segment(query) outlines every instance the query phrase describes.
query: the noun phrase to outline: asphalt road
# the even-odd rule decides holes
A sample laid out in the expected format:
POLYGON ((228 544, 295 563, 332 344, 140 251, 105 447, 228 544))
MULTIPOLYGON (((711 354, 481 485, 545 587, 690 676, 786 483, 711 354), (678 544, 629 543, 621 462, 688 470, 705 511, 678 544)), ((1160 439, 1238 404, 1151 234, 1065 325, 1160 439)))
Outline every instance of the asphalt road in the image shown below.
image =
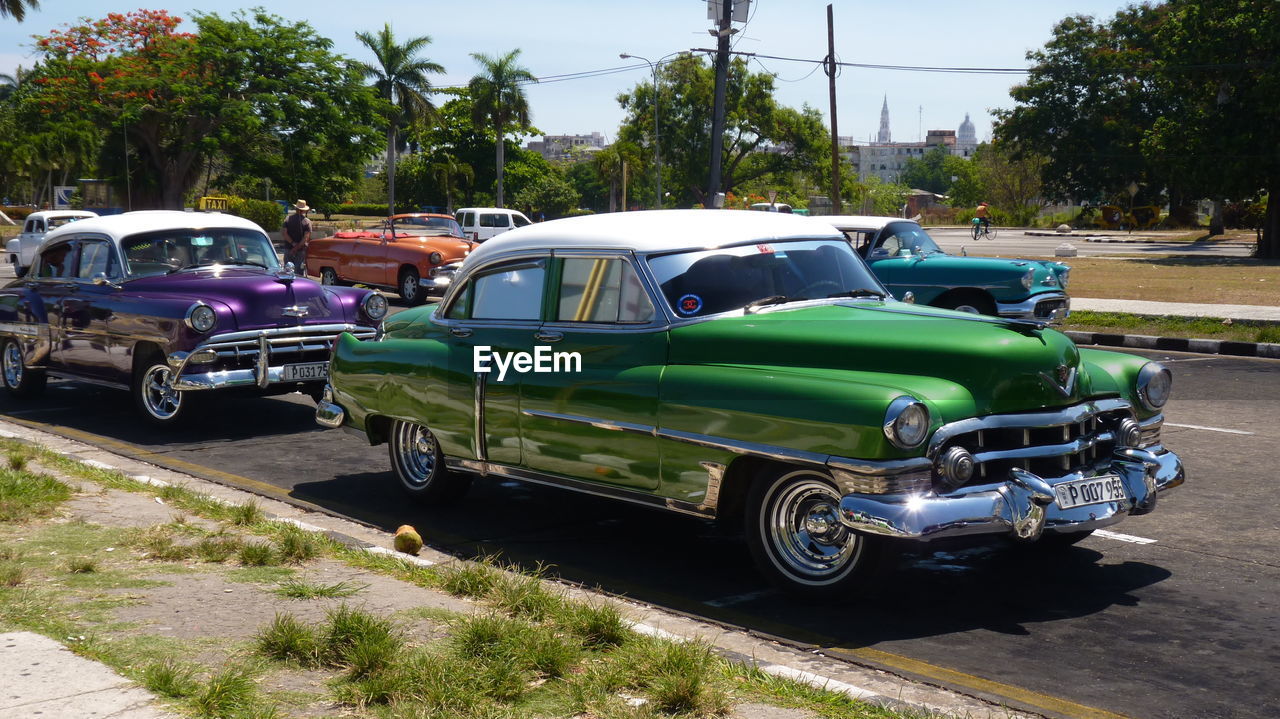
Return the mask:
POLYGON ((1066 241, 1076 248, 1078 256, 1095 256, 1173 254, 1209 257, 1249 257, 1252 251, 1252 245, 1239 243, 1177 242, 1131 243, 1087 242, 1082 238, 1051 236, 1026 235, 1025 230, 998 228, 996 240, 973 241, 968 229, 949 229, 927 228, 928 232, 945 252, 959 255, 963 249, 970 255, 995 255, 1005 257, 1054 257, 1056 248, 1066 241))
POLYGON ((1168 407, 1165 441, 1185 458, 1188 484, 1164 496, 1156 512, 1112 527, 1119 536, 1095 536, 1055 557, 976 547, 935 547, 907 558, 876 598, 841 604, 802 603, 769 589, 751 566, 744 544, 707 522, 537 486, 480 479, 463 503, 443 511, 407 505, 394 489, 385 449, 313 424, 311 400, 299 395, 265 399, 213 399, 196 427, 161 435, 134 419, 124 393, 71 382, 52 382, 44 398, 20 403, 0 395, 0 412, 12 419, 168 467, 342 515, 386 529, 413 523, 430 544, 463 557, 497 554, 531 568, 544 562, 563 578, 695 615, 1052 716, 1215 717, 1274 717, 1280 696, 1272 674, 1280 662, 1279 531, 1274 511, 1274 448, 1280 445, 1280 362, 1276 361, 1149 352, 1168 361, 1175 374, 1175 398, 1168 407))

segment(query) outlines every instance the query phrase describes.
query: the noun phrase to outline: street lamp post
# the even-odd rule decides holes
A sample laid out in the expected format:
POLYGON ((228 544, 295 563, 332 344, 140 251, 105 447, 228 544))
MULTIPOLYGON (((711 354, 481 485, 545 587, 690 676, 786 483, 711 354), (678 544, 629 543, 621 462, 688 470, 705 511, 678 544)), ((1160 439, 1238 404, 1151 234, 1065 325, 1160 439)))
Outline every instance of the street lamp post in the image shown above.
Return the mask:
MULTIPOLYGON (((622 59, 640 59, 647 63, 651 69, 653 81, 654 103, 654 161, 656 173, 656 209, 662 209, 663 205, 662 183, 661 176, 662 172, 661 163, 659 135, 659 88, 657 78, 657 64, 642 56, 638 56, 626 53, 622 53, 618 56, 622 59)), ((660 63, 667 55, 657 61, 660 63)))

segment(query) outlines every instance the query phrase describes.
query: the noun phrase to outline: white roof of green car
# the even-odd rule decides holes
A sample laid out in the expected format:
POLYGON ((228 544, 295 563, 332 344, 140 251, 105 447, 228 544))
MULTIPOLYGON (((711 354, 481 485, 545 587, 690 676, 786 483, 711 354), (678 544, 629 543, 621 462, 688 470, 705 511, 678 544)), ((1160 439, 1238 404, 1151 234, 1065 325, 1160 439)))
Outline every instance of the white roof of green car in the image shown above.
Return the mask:
POLYGON ((536 250, 565 249, 623 249, 643 253, 677 250, 697 250, 750 242, 821 238, 844 239, 829 223, 792 214, 729 210, 654 210, 591 215, 538 223, 506 232, 481 244, 466 260, 470 267, 495 255, 536 250))
POLYGON ((235 215, 216 213, 159 210, 129 212, 121 214, 86 218, 64 226, 49 233, 45 238, 45 243, 70 234, 94 233, 108 236, 116 240, 139 233, 177 229, 229 228, 257 230, 262 233, 262 228, 253 222, 235 215))

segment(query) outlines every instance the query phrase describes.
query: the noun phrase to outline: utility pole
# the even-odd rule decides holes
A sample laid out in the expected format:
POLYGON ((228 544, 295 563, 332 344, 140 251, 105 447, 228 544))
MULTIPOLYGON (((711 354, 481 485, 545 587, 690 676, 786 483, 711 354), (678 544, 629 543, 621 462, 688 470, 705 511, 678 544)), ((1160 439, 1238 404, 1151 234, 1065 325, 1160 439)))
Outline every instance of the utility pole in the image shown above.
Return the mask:
POLYGON ((835 54, 833 16, 833 7, 830 3, 827 7, 828 41, 829 53, 826 60, 824 69, 829 79, 829 99, 831 119, 832 169, 832 184, 831 193, 832 213, 837 215, 842 214, 840 166, 840 148, 838 134, 836 94, 836 77, 838 68, 835 54))
POLYGON ((710 175, 708 186, 707 205, 714 206, 715 198, 720 191, 727 78, 729 62, 730 38, 734 0, 719 0, 721 12, 718 25, 718 41, 717 45, 715 87, 711 144, 710 175))

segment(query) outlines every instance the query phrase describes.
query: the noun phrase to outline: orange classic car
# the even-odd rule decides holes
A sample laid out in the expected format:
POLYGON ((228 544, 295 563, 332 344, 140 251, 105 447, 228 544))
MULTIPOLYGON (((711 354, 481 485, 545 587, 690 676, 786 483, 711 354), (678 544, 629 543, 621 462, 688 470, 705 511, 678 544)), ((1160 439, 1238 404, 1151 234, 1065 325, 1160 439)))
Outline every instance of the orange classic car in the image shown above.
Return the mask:
POLYGON ((320 277, 323 284, 359 284, 390 289, 398 293, 407 304, 414 305, 422 303, 430 292, 442 293, 465 257, 475 245, 465 238, 457 222, 449 215, 415 213, 391 216, 378 227, 367 230, 337 232, 333 236, 310 240, 306 257, 306 274, 320 277))

